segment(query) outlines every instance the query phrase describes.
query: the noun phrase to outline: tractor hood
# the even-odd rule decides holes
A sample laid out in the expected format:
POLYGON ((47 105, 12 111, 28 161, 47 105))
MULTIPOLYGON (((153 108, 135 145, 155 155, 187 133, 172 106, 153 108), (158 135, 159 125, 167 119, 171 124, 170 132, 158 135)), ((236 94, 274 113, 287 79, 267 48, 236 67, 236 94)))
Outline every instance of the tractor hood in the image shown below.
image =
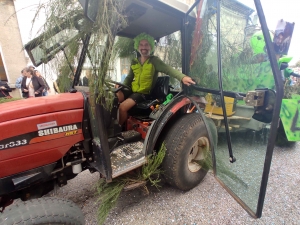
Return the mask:
POLYGON ((84 102, 82 92, 76 93, 66 93, 44 97, 32 98, 14 101, 1 104, 0 118, 0 122, 4 122, 22 118, 49 113, 58 112, 75 109, 82 109, 84 102))

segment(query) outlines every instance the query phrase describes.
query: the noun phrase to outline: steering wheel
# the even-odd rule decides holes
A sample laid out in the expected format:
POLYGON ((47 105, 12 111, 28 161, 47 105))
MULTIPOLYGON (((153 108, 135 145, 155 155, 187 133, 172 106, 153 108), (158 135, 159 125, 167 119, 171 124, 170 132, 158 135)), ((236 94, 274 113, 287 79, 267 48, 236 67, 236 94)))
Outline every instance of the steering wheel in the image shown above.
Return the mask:
POLYGON ((113 91, 114 93, 118 93, 117 92, 124 89, 125 90, 130 90, 132 89, 128 86, 122 83, 111 80, 108 80, 107 83, 109 83, 114 84, 120 86, 118 87, 114 90, 113 91))

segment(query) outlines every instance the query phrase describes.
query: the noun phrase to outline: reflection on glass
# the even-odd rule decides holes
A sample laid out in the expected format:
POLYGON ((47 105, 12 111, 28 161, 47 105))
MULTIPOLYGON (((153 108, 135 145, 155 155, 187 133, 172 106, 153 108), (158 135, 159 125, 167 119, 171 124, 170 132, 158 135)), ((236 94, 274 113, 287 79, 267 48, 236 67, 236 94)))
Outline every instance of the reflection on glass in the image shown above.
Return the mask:
MULTIPOLYGON (((167 64, 180 71, 182 70, 181 66, 182 60, 182 55, 181 38, 181 34, 180 30, 170 34, 164 37, 160 38, 160 40, 157 45, 154 54, 156 55, 163 61, 167 64)), ((180 91, 181 89, 180 82, 176 78, 170 77, 170 85, 172 86, 172 90, 180 91)))
POLYGON ((43 37, 42 38, 46 39, 39 45, 31 49, 31 53, 35 62, 35 64, 40 64, 44 62, 48 62, 48 58, 52 58, 73 39, 78 35, 78 30, 74 29, 66 29, 52 35, 51 37, 47 39, 43 37))
POLYGON ((189 14, 191 22, 190 24, 195 24, 192 31, 190 36, 191 42, 191 46, 189 63, 190 71, 189 76, 195 79, 199 86, 207 88, 218 89, 218 79, 217 44, 216 16, 216 7, 217 1, 213 0, 209 1, 201 1, 197 6, 194 11, 189 14))
MULTIPOLYGON (((230 163, 228 157, 227 142, 223 126, 223 119, 214 119, 220 123, 219 132, 219 143, 216 152, 217 168, 216 172, 219 179, 228 187, 254 212, 256 213, 265 156, 270 125, 269 123, 272 116, 272 111, 264 113, 269 113, 270 118, 264 118, 260 115, 253 116, 256 111, 253 106, 246 105, 245 101, 228 98, 225 101, 228 123, 231 139, 233 154, 236 159, 236 163, 230 163)), ((221 48, 223 87, 224 91, 232 91, 246 94, 250 91, 260 88, 267 88, 274 89, 274 84, 273 75, 267 55, 263 36, 257 25, 253 23, 256 14, 254 10, 237 1, 224 1, 221 1, 221 48)), ((274 98, 271 93, 269 99, 274 98)))
MULTIPOLYGON (((257 206, 268 139, 270 124, 272 117, 272 107, 274 103, 274 92, 270 91, 265 93, 268 97, 266 103, 270 106, 269 111, 260 112, 255 106, 256 102, 246 102, 240 99, 225 96, 224 100, 232 146, 233 155, 236 159, 235 163, 230 163, 229 159, 228 142, 225 131, 224 117, 220 94, 211 94, 209 90, 205 93, 201 93, 206 99, 207 103, 204 110, 206 116, 212 119, 218 129, 218 144, 215 148, 216 166, 216 176, 246 205, 255 213, 257 206)), ((238 93, 244 96, 249 93, 256 97, 259 93, 255 90, 261 88, 274 89, 274 79, 266 51, 264 38, 257 22, 257 16, 255 10, 235 0, 221 0, 220 35, 223 90, 238 93)), ((189 75, 197 81, 198 85, 206 89, 219 90, 217 40, 217 0, 205 0, 200 2, 190 15, 188 24, 194 24, 190 33, 190 40, 191 46, 189 64, 189 75)))

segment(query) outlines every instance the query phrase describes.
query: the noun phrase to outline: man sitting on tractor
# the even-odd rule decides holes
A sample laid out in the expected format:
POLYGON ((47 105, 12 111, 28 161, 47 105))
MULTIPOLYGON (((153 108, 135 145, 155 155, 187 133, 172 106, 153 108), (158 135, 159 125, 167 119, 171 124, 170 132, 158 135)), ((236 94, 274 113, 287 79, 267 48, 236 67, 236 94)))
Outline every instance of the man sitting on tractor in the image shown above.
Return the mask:
POLYGON ((134 38, 134 48, 139 52, 141 56, 133 60, 130 67, 130 71, 124 81, 124 84, 130 87, 133 90, 127 90, 119 91, 117 94, 119 102, 121 103, 119 107, 119 124, 122 125, 126 121, 127 117, 127 112, 135 105, 140 102, 144 101, 148 99, 151 91, 155 84, 158 76, 158 72, 161 72, 171 76, 181 81, 186 85, 196 84, 190 77, 183 74, 177 70, 166 64, 156 56, 150 55, 153 53, 155 45, 154 38, 146 33, 142 33, 134 38))

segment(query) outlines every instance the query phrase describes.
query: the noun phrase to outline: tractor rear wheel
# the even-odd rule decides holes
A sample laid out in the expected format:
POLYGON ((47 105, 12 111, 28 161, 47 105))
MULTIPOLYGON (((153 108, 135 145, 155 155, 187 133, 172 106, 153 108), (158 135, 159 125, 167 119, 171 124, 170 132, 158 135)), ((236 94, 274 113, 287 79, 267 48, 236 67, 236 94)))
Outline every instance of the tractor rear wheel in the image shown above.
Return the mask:
POLYGON ((71 201, 63 199, 53 198, 40 198, 38 199, 31 200, 24 202, 22 202, 12 206, 8 209, 4 210, 4 212, 0 214, 0 224, 3 225, 21 224, 24 225, 39 225, 43 224, 60 225, 84 225, 85 223, 84 215, 82 213, 80 209, 76 204, 71 201))
POLYGON ((209 155, 210 147, 208 135, 206 128, 202 119, 199 114, 195 113, 187 114, 181 117, 170 129, 165 137, 164 142, 166 149, 166 154, 162 165, 166 181, 171 185, 181 190, 187 191, 198 185, 203 179, 208 172, 208 168, 200 163, 199 162, 206 160, 209 155))

